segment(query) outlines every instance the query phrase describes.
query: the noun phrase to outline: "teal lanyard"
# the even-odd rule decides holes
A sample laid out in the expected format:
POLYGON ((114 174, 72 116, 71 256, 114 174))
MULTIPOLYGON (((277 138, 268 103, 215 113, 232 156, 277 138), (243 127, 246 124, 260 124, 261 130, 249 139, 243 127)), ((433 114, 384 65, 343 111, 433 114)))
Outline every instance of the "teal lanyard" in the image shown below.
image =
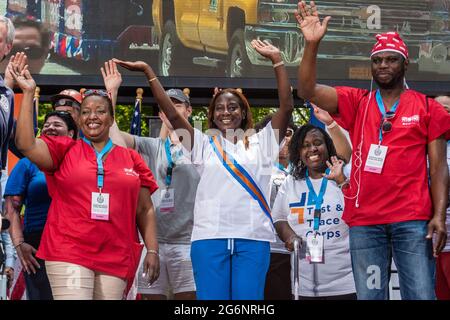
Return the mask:
MULTIPOLYGON (((318 196, 315 192, 311 181, 309 177, 308 170, 306 170, 305 176, 308 189, 310 194, 309 197, 312 197, 312 203, 315 204, 314 217, 314 229, 315 231, 319 230, 320 221, 321 213, 321 207, 323 202, 323 198, 326 191, 328 180, 326 177, 322 178, 322 182, 318 196)), ((330 169, 328 167, 325 172, 327 175, 330 173, 330 169)))
POLYGON ((276 161, 275 165, 277 168, 287 175, 288 174, 288 170, 286 170, 286 168, 281 164, 277 162, 276 161))
POLYGON ((101 191, 104 185, 104 172, 103 161, 102 159, 104 155, 112 149, 113 145, 113 144, 110 138, 107 143, 104 147, 100 152, 97 152, 90 141, 85 138, 83 138, 84 141, 93 148, 96 155, 97 165, 97 185, 100 192, 101 194, 101 191))
POLYGON ((172 180, 172 174, 174 166, 174 164, 171 153, 170 146, 171 142, 169 136, 165 141, 164 146, 165 144, 165 150, 168 163, 168 165, 166 173, 165 181, 167 188, 169 188, 171 184, 172 180))
MULTIPOLYGON (((383 138, 382 131, 383 119, 384 119, 386 114, 386 110, 384 104, 379 90, 377 90, 376 93, 376 99, 379 110, 382 115, 381 126, 380 124, 379 131, 379 143, 381 146, 382 138, 383 138)), ((397 100, 391 108, 390 112, 395 113, 397 108, 399 104, 399 100, 397 100)))

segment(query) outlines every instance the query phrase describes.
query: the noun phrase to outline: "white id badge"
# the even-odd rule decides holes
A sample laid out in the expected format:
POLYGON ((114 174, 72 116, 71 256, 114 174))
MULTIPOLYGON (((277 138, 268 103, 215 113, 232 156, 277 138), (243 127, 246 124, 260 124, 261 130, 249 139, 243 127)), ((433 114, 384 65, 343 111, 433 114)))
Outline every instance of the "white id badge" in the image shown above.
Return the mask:
POLYGON ((161 190, 161 195, 160 212, 167 213, 173 212, 175 210, 174 199, 174 190, 173 188, 169 188, 167 189, 161 190))
POLYGON ((323 248, 324 240, 322 235, 318 234, 312 235, 314 234, 307 235, 307 239, 306 260, 312 263, 319 263, 323 262, 323 248))
POLYGON ((109 220, 109 194, 105 193, 100 193, 92 192, 91 211, 91 219, 98 220, 109 220))
POLYGON ((371 144, 367 159, 365 165, 364 171, 366 171, 380 174, 382 171, 388 148, 389 147, 375 144, 371 144))

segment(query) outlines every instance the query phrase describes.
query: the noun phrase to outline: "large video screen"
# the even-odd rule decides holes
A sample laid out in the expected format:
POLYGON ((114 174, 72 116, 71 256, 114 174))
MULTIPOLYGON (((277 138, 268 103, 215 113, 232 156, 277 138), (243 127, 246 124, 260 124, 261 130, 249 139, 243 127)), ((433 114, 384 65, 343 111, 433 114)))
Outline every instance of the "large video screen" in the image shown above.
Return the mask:
MULTIPOLYGON (((208 77, 273 78, 269 61, 261 57, 250 45, 252 39, 266 40, 279 47, 293 78, 302 57, 304 43, 294 15, 298 1, 288 0, 64 0, 0 0, 0 13, 13 19, 17 29, 12 52, 25 51, 29 58, 31 71, 36 74, 47 75, 97 75, 103 62, 113 57, 131 60, 145 60, 162 77, 208 77)), ((450 79, 450 25, 449 20, 450 0, 373 0, 323 1, 317 0, 320 17, 331 15, 328 31, 320 46, 318 69, 319 79, 357 80, 370 79, 369 55, 377 33, 388 31, 398 31, 408 45, 410 60, 408 80, 438 81, 450 79)), ((6 61, 0 67, 3 73, 6 61)))

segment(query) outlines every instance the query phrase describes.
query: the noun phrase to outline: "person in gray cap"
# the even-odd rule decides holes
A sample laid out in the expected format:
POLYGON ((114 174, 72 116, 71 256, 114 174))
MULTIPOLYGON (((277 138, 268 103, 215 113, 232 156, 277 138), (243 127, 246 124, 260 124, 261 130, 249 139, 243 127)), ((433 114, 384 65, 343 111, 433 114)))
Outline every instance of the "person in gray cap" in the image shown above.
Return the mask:
MULTIPOLYGON (((174 299, 185 300, 196 298, 196 291, 190 255, 191 237, 193 222, 194 201, 200 176, 190 160, 190 156, 182 146, 176 133, 164 114, 160 111, 159 115, 162 121, 162 125, 159 138, 134 136, 119 130, 115 124, 111 130, 111 138, 122 138, 126 146, 137 150, 152 171, 160 188, 152 196, 153 202, 157 216, 158 237, 160 261, 160 277, 149 287, 141 269, 139 270, 138 291, 144 300, 155 300, 166 299, 173 295, 174 299)), ((105 86, 112 96, 114 101, 122 80, 115 63, 109 60, 102 69, 105 86)), ((177 110, 187 120, 192 112, 189 98, 181 89, 168 89, 167 93, 177 110)), ((143 249, 143 255, 148 253, 143 249)))

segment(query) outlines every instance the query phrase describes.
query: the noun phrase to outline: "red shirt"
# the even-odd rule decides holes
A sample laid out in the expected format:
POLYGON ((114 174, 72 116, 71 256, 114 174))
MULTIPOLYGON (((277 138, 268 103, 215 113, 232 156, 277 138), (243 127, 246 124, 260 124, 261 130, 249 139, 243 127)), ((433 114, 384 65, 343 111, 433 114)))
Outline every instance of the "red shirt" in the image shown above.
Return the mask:
POLYGON ((139 244, 136 223, 136 212, 140 187, 148 187, 152 193, 158 188, 151 172, 136 151, 117 146, 112 149, 104 161, 104 187, 101 192, 110 194, 109 205, 109 221, 91 220, 91 202, 92 192, 98 192, 97 183, 97 167, 96 156, 93 148, 82 140, 75 141, 67 137, 54 137, 42 136, 43 140, 47 145, 54 163, 54 169, 45 172, 49 191, 52 201, 37 256, 43 260, 68 262, 81 265, 92 270, 103 272, 117 277, 126 278, 135 273, 140 257, 140 251, 143 247, 139 244))
POLYGON ((376 102, 375 91, 370 94, 367 90, 345 87, 336 87, 338 98, 338 113, 332 117, 345 129, 349 131, 353 147, 352 162, 352 169, 350 187, 346 192, 345 204, 343 218, 349 226, 358 226, 391 223, 414 220, 429 220, 432 215, 432 206, 428 184, 426 148, 428 143, 439 137, 450 129, 450 116, 442 106, 429 97, 427 108, 426 96, 412 90, 405 90, 401 95, 399 105, 392 121, 392 131, 383 134, 382 145, 387 146, 388 150, 381 174, 373 173, 364 171, 367 155, 371 144, 378 144, 379 138, 379 130, 382 117, 376 102), (359 208, 355 206, 357 190, 358 170, 357 162, 360 162, 360 173, 359 208), (358 161, 356 153, 360 142, 363 128, 362 160, 358 161), (366 119, 363 126, 363 118, 367 106, 367 112, 366 119))

